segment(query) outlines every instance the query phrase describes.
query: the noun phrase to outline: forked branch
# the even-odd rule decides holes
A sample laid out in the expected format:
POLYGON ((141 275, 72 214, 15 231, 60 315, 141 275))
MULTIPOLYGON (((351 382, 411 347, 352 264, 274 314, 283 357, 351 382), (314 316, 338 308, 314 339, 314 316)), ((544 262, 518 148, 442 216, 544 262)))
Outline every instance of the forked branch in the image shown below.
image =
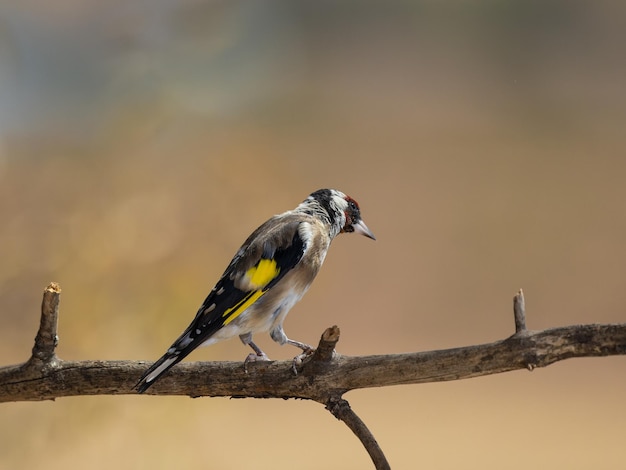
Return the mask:
MULTIPOLYGON (((577 357, 590 357, 626 354, 626 324, 599 324, 577 325, 534 331, 526 330, 524 295, 521 290, 514 298, 515 333, 509 338, 491 343, 450 349, 402 354, 351 357, 339 355, 333 351, 339 339, 339 327, 331 327, 324 332, 316 351, 298 366, 298 375, 293 374, 293 361, 249 363, 246 371, 241 362, 200 362, 179 364, 146 392, 153 395, 218 396, 267 398, 272 397, 310 399, 320 403, 349 426, 365 446, 377 468, 390 467, 371 433, 342 396, 353 389, 456 380, 505 372, 525 368, 544 367, 560 360, 577 357)), ((134 385, 150 363, 142 361, 63 361, 55 355, 60 287, 53 282, 44 292, 41 322, 31 358, 23 364, 0 368, 0 402, 36 400, 53 400, 59 396, 132 394, 134 385)))

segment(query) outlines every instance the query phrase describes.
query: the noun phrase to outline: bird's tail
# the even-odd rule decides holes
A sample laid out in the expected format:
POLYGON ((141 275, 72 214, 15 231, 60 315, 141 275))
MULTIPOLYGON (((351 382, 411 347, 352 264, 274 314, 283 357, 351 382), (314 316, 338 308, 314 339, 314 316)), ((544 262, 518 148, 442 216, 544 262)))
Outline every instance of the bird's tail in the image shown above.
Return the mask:
POLYGON ((190 347, 188 345, 192 342, 191 338, 190 329, 187 329, 181 336, 168 350, 168 351, 149 368, 146 371, 134 387, 140 394, 146 391, 149 387, 153 385, 155 381, 172 367, 185 358, 196 346, 190 347))

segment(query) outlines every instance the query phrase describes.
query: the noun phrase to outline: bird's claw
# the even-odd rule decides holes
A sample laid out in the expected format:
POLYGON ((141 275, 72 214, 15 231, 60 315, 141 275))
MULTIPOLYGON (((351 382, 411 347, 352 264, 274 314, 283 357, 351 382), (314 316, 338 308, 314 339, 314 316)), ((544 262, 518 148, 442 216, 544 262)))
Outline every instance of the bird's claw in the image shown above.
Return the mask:
POLYGON ((272 360, 264 353, 260 354, 250 353, 246 358, 244 362, 244 370, 247 374, 248 373, 248 369, 247 367, 249 363, 254 362, 269 362, 272 360))
POLYGON ((292 370, 294 374, 294 375, 298 375, 298 370, 302 365, 304 360, 315 352, 315 349, 311 347, 306 348, 308 349, 303 349, 302 353, 294 357, 292 363, 292 370))

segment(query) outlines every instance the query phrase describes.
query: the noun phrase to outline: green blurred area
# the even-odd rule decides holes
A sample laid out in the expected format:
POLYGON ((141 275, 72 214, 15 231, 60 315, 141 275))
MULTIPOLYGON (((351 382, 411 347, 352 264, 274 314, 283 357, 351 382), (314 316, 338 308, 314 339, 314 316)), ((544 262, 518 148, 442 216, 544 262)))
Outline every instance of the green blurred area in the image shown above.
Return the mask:
MULTIPOLYGON (((355 197, 378 241, 342 235, 336 241, 315 284, 284 325, 290 337, 313 344, 325 328, 336 323, 343 329, 338 352, 349 355, 389 353, 443 348, 494 341, 513 333, 512 295, 523 286, 530 329, 569 324, 625 321, 626 157, 626 4, 615 2, 431 2, 203 2, 195 0, 146 2, 29 1, 0 4, 0 353, 6 365, 27 359, 39 320, 41 292, 52 279, 62 285, 59 356, 65 359, 157 359, 186 325, 245 237, 270 215, 290 209, 319 187, 335 187, 355 197)), ((368 456, 347 428, 316 404, 292 401, 128 397, 62 398, 53 403, 17 403, 0 405, 0 468, 15 469, 247 468, 369 468, 368 456)), ((545 369, 464 381, 353 392, 345 396, 370 427, 395 468, 525 468, 614 469, 626 461, 623 358, 566 361, 545 369)), ((237 360, 249 353, 237 340, 195 351, 189 360, 237 360)), ((266 335, 257 342, 272 358, 289 359, 296 351, 276 346, 266 335)))

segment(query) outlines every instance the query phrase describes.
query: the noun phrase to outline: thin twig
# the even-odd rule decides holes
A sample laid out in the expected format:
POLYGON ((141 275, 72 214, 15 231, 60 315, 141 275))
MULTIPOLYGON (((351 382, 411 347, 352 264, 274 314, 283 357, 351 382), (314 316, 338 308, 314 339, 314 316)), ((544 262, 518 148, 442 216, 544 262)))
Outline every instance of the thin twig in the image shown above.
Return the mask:
POLYGON ((31 360, 38 360, 44 363, 52 363, 56 360, 55 351, 58 341, 57 331, 59 307, 59 299, 61 290, 59 284, 53 282, 48 285, 44 291, 41 310, 40 326, 35 339, 35 343, 33 347, 31 360))
POLYGON ((515 334, 518 335, 523 333, 527 330, 526 326, 525 305, 525 301, 523 291, 524 290, 520 289, 513 299, 513 304, 515 327, 515 334))
POLYGON ((365 424, 352 409, 348 401, 340 397, 333 397, 327 403, 326 408, 338 419, 344 422, 360 440, 370 456, 377 470, 389 470, 390 466, 381 448, 373 435, 369 429, 365 424))
POLYGON ((317 348, 311 358, 312 361, 317 362, 329 362, 333 359, 335 351, 335 347, 340 337, 340 331, 339 326, 335 325, 325 330, 321 337, 317 348))

